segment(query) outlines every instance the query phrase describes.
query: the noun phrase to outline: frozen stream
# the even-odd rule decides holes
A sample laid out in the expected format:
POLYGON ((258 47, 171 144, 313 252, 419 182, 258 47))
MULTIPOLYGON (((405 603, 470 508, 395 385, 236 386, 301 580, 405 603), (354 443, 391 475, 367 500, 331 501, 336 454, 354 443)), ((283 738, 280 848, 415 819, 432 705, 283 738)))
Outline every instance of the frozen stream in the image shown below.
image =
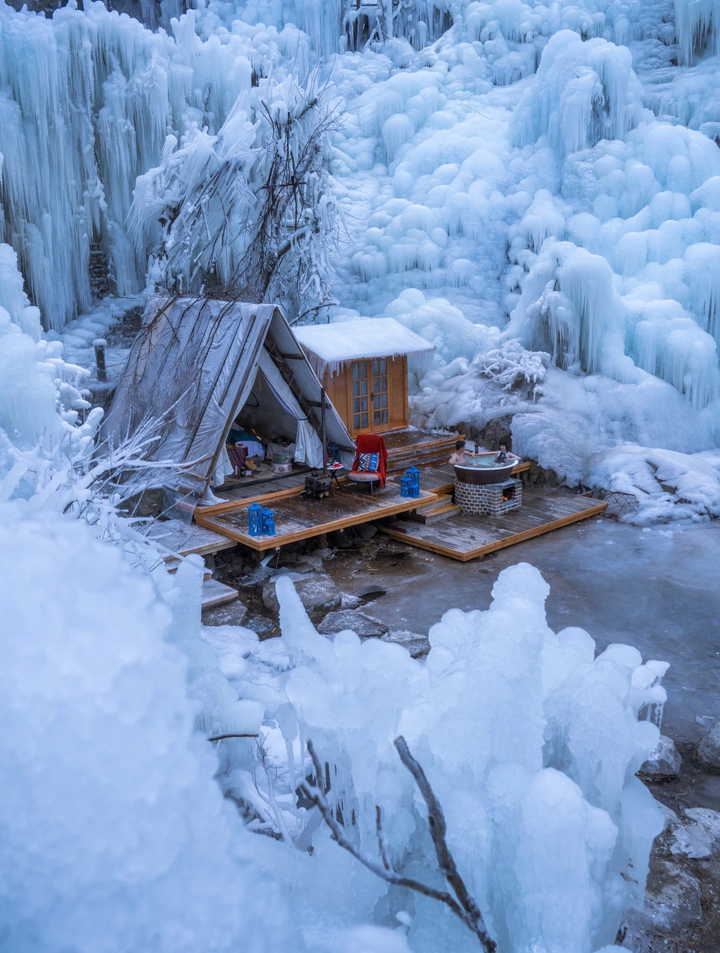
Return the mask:
POLYGON ((574 624, 585 628, 595 640, 599 651, 615 641, 637 646, 645 659, 656 658, 671 662, 665 681, 669 696, 662 730, 677 742, 696 742, 704 729, 695 720, 697 716, 720 715, 720 640, 717 635, 720 616, 720 522, 666 526, 645 530, 604 519, 579 524, 515 546, 480 561, 463 564, 412 549, 410 559, 378 573, 352 571, 368 562, 348 557, 325 564, 340 586, 354 592, 370 582, 380 584, 389 592, 366 610, 393 628, 424 633, 449 608, 487 608, 493 584, 502 568, 524 560, 538 567, 552 588, 547 607, 550 626, 555 630, 574 624))

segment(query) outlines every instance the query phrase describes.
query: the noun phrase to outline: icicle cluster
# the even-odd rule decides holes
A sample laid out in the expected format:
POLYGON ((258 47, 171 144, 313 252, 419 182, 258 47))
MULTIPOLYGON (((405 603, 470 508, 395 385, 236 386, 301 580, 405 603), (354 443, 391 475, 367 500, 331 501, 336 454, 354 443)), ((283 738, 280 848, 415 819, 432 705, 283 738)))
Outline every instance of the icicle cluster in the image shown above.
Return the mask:
POLYGON ((91 4, 85 13, 65 7, 50 20, 27 13, 17 13, 3 4, 0 8, 0 153, 4 155, 1 199, 4 211, 4 239, 16 248, 31 297, 40 308, 47 326, 59 329, 92 301, 88 270, 91 251, 103 257, 117 295, 134 294, 143 287, 149 248, 134 246, 126 227, 137 177, 157 165, 167 148, 167 139, 218 133, 241 93, 248 96, 254 79, 306 55, 308 45, 296 28, 274 29, 242 23, 202 40, 196 33, 196 13, 191 11, 172 23, 173 34, 152 33, 137 21, 108 11, 100 4, 91 4))

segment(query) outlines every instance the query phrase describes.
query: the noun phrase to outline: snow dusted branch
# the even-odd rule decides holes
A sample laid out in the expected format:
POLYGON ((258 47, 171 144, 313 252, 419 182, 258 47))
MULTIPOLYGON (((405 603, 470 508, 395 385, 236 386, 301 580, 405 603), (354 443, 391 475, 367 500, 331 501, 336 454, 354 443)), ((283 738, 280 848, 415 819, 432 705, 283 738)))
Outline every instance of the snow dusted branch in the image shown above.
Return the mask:
POLYGON ((329 180, 329 136, 340 124, 338 110, 330 101, 330 84, 321 85, 315 71, 302 83, 293 76, 269 84, 262 99, 255 101, 248 117, 242 109, 233 112, 216 137, 196 130, 186 136, 180 149, 172 139, 161 165, 139 178, 129 223, 140 247, 156 236, 152 273, 155 285, 172 293, 193 291, 240 300, 259 301, 291 298, 290 312, 331 303, 328 280, 331 270, 327 252, 337 237, 340 218, 329 180))
POLYGON ((411 755, 404 738, 400 737, 394 742, 403 763, 413 775, 427 804, 430 827, 441 871, 455 893, 457 900, 448 892, 438 890, 421 882, 397 873, 392 867, 388 858, 385 838, 382 826, 382 814, 380 806, 376 804, 376 826, 381 864, 366 856, 347 839, 343 827, 336 818, 326 796, 322 766, 311 740, 307 740, 307 748, 313 763, 316 786, 303 781, 301 788, 306 797, 318 808, 335 841, 377 876, 392 884, 410 889, 445 904, 477 937, 485 953, 496 953, 496 944, 487 933, 482 915, 476 903, 467 890, 458 872, 445 839, 446 826, 443 812, 420 765, 411 755))

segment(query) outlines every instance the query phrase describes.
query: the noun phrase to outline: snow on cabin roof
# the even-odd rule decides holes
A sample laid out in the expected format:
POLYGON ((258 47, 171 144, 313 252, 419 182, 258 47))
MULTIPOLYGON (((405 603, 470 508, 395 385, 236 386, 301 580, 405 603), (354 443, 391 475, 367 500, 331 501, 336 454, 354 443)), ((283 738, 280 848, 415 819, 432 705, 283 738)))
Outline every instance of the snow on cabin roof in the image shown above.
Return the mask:
POLYGON ((360 319, 323 325, 314 325, 292 328, 297 340, 317 363, 336 369, 344 362, 361 359, 426 353, 434 350, 435 346, 393 318, 375 318, 371 319, 360 319))

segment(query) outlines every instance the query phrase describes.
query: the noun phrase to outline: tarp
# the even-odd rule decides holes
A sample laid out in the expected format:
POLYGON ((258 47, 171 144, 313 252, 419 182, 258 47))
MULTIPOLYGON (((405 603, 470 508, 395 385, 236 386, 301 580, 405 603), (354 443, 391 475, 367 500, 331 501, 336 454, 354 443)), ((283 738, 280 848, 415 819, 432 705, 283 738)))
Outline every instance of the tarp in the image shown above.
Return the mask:
MULTIPOLYGON (((187 487, 204 489, 216 469, 230 425, 249 397, 260 369, 287 412, 296 418, 298 434, 313 462, 320 439, 311 437, 319 428, 320 384, 282 313, 276 306, 184 297, 149 298, 142 327, 134 343, 103 427, 102 439, 115 447, 151 420, 158 421, 157 434, 146 455, 151 460, 172 461, 183 466, 182 477, 174 481, 187 487)), ((352 461, 353 441, 334 407, 328 403, 326 418, 328 443, 341 445, 348 463, 352 461)))

